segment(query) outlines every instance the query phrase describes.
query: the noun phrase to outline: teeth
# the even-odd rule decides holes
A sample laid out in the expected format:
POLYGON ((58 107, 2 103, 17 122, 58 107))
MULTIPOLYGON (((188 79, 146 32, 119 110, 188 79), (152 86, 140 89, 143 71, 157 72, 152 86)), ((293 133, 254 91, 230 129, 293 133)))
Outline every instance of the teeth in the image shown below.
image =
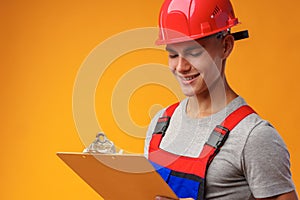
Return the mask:
POLYGON ((185 77, 184 80, 188 81, 194 79, 196 76, 197 78, 197 75, 193 75, 195 76, 185 77))

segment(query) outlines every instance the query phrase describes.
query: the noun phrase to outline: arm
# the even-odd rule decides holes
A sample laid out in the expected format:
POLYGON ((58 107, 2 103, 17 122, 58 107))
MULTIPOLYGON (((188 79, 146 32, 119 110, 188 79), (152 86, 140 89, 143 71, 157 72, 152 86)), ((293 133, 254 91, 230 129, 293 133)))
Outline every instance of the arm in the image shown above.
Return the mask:
MULTIPOLYGON (((294 191, 280 195, 268 198, 261 198, 255 200, 298 200, 298 199, 297 195, 295 191, 294 191)), ((154 199, 157 200, 173 200, 171 199, 166 197, 162 197, 158 196, 154 199)), ((180 198, 182 199, 178 199, 181 200, 195 200, 191 198, 180 198)))
POLYGON ((155 128, 157 122, 160 116, 161 117, 163 115, 164 111, 164 109, 161 110, 157 113, 156 114, 151 121, 151 122, 148 127, 145 140, 144 147, 144 155, 147 159, 148 157, 148 150, 150 141, 152 137, 152 134, 155 128))
POLYGON ((267 198, 262 198, 256 200, 298 200, 298 199, 297 195, 295 191, 293 191, 288 193, 287 193, 273 197, 267 198))
POLYGON ((277 131, 271 126, 265 124, 261 124, 253 129, 246 143, 243 154, 243 165, 244 173, 254 197, 258 200, 296 200, 298 199, 296 194, 294 185, 291 178, 289 154, 286 146, 277 131))

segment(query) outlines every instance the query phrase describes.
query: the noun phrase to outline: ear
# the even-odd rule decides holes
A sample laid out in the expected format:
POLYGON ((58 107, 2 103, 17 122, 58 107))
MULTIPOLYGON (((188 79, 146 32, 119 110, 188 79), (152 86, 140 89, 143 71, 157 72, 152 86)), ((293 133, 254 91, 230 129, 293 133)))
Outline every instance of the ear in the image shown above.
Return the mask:
POLYGON ((223 59, 226 59, 231 53, 233 49, 234 45, 234 37, 230 34, 226 35, 223 39, 223 57, 224 55, 223 59))

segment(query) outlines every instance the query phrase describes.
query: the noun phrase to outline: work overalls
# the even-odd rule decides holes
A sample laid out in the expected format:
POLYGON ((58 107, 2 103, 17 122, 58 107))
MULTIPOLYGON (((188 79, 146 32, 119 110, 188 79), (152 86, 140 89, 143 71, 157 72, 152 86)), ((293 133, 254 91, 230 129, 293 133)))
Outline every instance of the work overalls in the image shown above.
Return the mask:
POLYGON ((168 184, 179 198, 193 198, 197 200, 205 200, 205 179, 207 170, 213 159, 220 150, 222 146, 228 137, 231 130, 242 120, 247 116, 255 112, 248 105, 242 106, 230 114, 221 124, 216 126, 212 132, 208 140, 205 144, 201 152, 199 157, 195 158, 176 155, 163 150, 159 148, 161 142, 166 132, 172 115, 179 104, 180 103, 176 103, 167 108, 162 117, 159 118, 152 136, 149 147, 149 159, 157 171, 168 184))

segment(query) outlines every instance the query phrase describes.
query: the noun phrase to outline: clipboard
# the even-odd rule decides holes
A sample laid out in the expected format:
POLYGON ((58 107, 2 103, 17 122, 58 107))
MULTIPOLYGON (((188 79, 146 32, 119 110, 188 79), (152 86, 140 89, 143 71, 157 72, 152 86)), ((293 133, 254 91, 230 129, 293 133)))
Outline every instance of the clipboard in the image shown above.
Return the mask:
POLYGON ((75 153, 58 152, 57 155, 61 159, 105 200, 130 200, 135 199, 150 200, 154 200, 157 195, 162 196, 179 199, 168 185, 155 170, 151 164, 143 155, 99 154, 75 153))

